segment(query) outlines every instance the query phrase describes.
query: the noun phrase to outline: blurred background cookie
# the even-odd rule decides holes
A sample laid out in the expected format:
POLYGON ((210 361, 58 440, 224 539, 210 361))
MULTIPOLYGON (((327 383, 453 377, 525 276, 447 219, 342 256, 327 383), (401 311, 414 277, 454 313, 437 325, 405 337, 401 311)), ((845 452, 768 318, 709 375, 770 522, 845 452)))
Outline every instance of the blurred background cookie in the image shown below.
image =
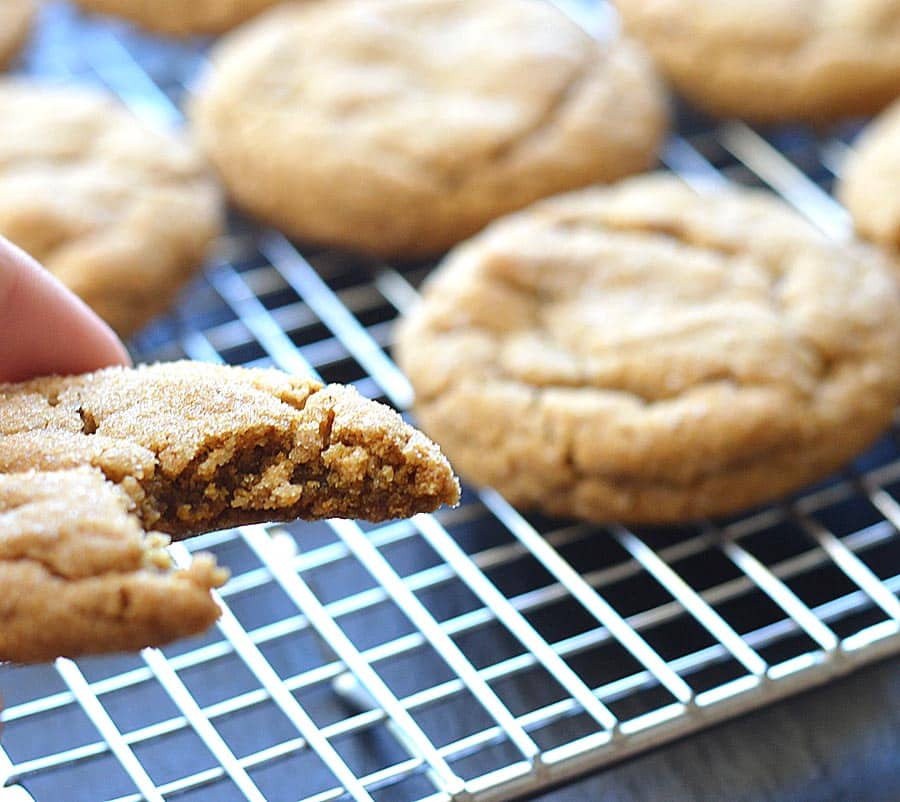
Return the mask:
POLYGON ((736 188, 701 197, 673 176, 647 176, 548 200, 502 220, 452 252, 425 285, 423 302, 401 326, 397 339, 397 359, 415 386, 417 421, 440 443, 462 477, 495 488, 515 505, 594 520, 665 523, 730 513, 779 496, 826 475, 864 448, 887 426, 900 395, 900 306, 887 259, 866 245, 833 243, 771 195, 736 188))
POLYGON ((531 0, 357 0, 352 2, 283 5, 229 36, 214 52, 214 64, 196 101, 192 115, 200 139, 238 205, 300 239, 386 255, 409 257, 436 253, 482 228, 490 219, 552 193, 641 171, 652 164, 667 126, 664 96, 647 57, 632 44, 617 38, 599 43, 548 3, 531 0))
POLYGON ((36 6, 34 0, 3 0, 0 4, 0 68, 6 67, 19 51, 28 35, 36 12, 36 6))
POLYGON ((835 192, 851 213, 856 229, 862 236, 894 248, 900 248, 900 163, 900 103, 895 103, 865 129, 847 160, 835 192))
POLYGON ((210 34, 225 31, 278 2, 280 0, 184 0, 180 3, 176 0, 75 0, 79 5, 88 10, 119 16, 129 19, 149 30, 174 35, 210 34))
POLYGON ((70 87, 51 87, 32 82, 8 79, 0 83, 0 107, 8 111, 0 116, 0 233, 28 251, 91 306, 122 335, 129 335, 170 305, 181 285, 197 268, 221 226, 221 194, 196 150, 183 136, 150 128, 100 91, 70 87))
POLYGON ((628 32, 648 46, 661 69, 681 93, 693 103, 715 115, 739 117, 761 122, 799 119, 822 120, 876 112, 900 94, 900 0, 852 0, 845 2, 824 2, 820 0, 729 0, 615 0, 628 32))

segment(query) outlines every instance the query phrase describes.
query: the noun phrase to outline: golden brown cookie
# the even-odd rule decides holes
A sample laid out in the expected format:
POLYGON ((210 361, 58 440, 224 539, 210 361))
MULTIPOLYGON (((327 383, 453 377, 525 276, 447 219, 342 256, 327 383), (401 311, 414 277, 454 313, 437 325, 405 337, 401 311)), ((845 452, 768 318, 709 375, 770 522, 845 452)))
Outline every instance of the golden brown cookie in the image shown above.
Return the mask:
POLYGON ((626 31, 644 43, 675 87, 695 104, 718 116, 735 116, 762 122, 786 120, 825 120, 874 113, 900 94, 900 0, 764 0, 614 0, 623 18, 626 31))
POLYGON ((35 0, 3 0, 0 4, 0 69, 5 68, 19 52, 29 34, 36 10, 35 0))
POLYGON ((836 186, 836 194, 850 212, 857 230, 864 237, 894 248, 900 248, 900 138, 900 102, 892 105, 866 128, 855 144, 854 150, 847 160, 841 177, 836 186))
POLYGON ((204 631, 218 618, 219 610, 209 591, 223 584, 228 574, 208 555, 198 555, 188 570, 174 571, 164 548, 169 539, 159 534, 144 534, 126 493, 106 479, 98 469, 81 469, 0 475, 0 643, 0 661, 30 662, 163 645, 175 639, 204 631))
POLYGON ((125 17, 152 31, 181 36, 219 33, 237 25, 254 15, 280 1, 278 0, 188 0, 182 3, 175 0, 75 0, 79 5, 88 10, 125 17))
POLYGON ((736 188, 701 197, 671 176, 656 175, 547 200, 490 226, 484 233, 455 249, 427 282, 423 301, 398 332, 397 356, 415 386, 418 422, 440 443, 464 479, 498 488, 513 504, 601 521, 672 522, 728 513, 769 500, 829 473, 869 444, 887 426, 900 395, 900 303, 887 258, 864 245, 831 243, 771 195, 736 188))
POLYGON ((601 42, 593 39, 549 3, 532 0, 355 0, 344 2, 285 4, 228 36, 214 51, 213 63, 191 114, 201 142, 239 205, 297 238, 385 255, 414 256, 438 252, 483 227, 490 220, 545 195, 646 169, 653 162, 666 126, 665 100, 648 60, 634 45, 617 38, 601 42))
POLYGON ((88 465, 99 469, 130 496, 144 527, 182 537, 225 527, 265 521, 349 517, 378 521, 427 511, 458 502, 459 488, 451 468, 436 446, 387 407, 363 398, 352 388, 297 378, 272 370, 254 370, 180 361, 132 369, 112 368, 80 376, 43 378, 18 384, 0 385, 0 472, 50 471, 88 465))
POLYGON ((218 189, 198 153, 182 135, 149 128, 106 95, 93 90, 43 85, 11 79, 0 81, 0 105, 15 112, 0 116, 0 232, 30 253, 89 304, 123 336, 131 333, 168 307, 180 287, 204 259, 208 246, 221 227, 221 203, 218 189))

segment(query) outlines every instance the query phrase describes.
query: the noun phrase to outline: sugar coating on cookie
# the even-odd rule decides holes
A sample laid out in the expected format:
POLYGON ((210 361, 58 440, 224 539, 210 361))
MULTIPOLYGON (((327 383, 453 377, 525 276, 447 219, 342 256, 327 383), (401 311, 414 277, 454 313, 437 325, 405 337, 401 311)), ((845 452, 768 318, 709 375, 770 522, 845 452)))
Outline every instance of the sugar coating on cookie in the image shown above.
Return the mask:
POLYGON ((423 301, 397 332, 397 357, 415 386, 417 421, 442 446, 463 478, 499 489, 515 504, 599 521, 670 522, 728 513, 769 500, 829 473, 869 444, 888 424, 900 394, 900 303, 887 258, 864 245, 831 243, 771 195, 736 188, 701 197, 672 176, 648 176, 548 200, 498 222, 452 252, 425 285, 423 301))
POLYGON ((826 120, 873 113, 900 95, 900 0, 801 0, 652 0, 614 0, 623 18, 626 31, 646 45, 675 87, 696 105, 720 116, 735 116, 761 122, 788 120, 826 120))
POLYGON ((127 18, 152 31, 181 36, 220 33, 241 23, 281 0, 188 0, 182 3, 171 0, 75 0, 83 9, 127 18))
POLYGON ((148 127, 103 92, 75 87, 53 87, 23 80, 0 80, 0 107, 15 111, 0 116, 0 232, 35 257, 124 336, 131 333, 168 307, 179 289, 201 263, 212 240, 221 231, 221 195, 201 156, 183 135, 148 127))
POLYGON ((850 212, 857 230, 864 237, 894 248, 900 248, 900 128, 900 103, 895 103, 869 124, 856 142, 836 186, 836 194, 850 212))
POLYGON ((0 587, 0 659, 23 663, 164 645, 172 640, 205 631, 220 615, 209 590, 222 585, 228 577, 210 555, 197 555, 189 569, 175 571, 164 548, 169 539, 162 535, 143 532, 128 495, 94 468, 82 468, 52 472, 30 472, 0 475, 0 587))
POLYGON ((99 469, 131 497, 144 527, 182 537, 231 526, 267 521, 348 517, 379 521, 433 510, 459 500, 459 485, 440 449, 388 407, 366 399, 351 388, 292 377, 275 370, 256 370, 180 361, 132 369, 114 368, 80 376, 43 378, 18 384, 0 384, 0 472, 53 471, 88 465, 99 469))
POLYGON ((27 37, 32 25, 36 11, 35 0, 4 0, 0 5, 0 69, 5 68, 19 52, 27 37))
POLYGON ((653 162, 666 127, 665 99, 646 55, 621 37, 597 42, 551 4, 536 0, 352 0, 280 6, 225 38, 213 52, 213 64, 198 93, 191 115, 200 139, 237 204, 298 238, 385 255, 414 256, 438 252, 481 229, 491 219, 546 195, 644 170, 653 162))

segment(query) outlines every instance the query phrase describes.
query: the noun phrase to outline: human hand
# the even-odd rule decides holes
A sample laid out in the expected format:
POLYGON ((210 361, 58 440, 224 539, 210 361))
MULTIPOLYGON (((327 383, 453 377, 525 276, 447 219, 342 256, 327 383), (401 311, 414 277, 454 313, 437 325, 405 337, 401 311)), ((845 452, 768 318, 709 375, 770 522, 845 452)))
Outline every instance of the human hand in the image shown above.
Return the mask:
POLYGON ((18 381, 40 375, 81 373, 111 365, 130 364, 128 353, 111 329, 78 298, 20 249, 0 236, 0 382, 18 381))

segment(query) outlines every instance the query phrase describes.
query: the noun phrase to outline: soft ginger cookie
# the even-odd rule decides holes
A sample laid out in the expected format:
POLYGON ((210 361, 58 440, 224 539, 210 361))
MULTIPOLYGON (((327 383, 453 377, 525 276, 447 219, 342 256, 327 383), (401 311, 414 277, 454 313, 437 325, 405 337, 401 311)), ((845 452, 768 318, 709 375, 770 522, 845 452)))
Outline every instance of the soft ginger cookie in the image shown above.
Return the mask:
POLYGON ((653 161, 666 127, 666 103, 647 56, 620 37, 597 42, 549 3, 538 0, 351 0, 347 2, 287 3, 228 36, 214 51, 211 68, 194 103, 192 117, 201 142, 238 205, 297 238, 389 256, 411 257, 439 252, 483 227, 491 219, 549 194, 645 170, 653 161))
POLYGON ((3 0, 0 4, 0 69, 5 68, 19 52, 29 34, 36 10, 35 0, 3 0))
POLYGON ((223 584, 228 574, 208 555, 198 555, 188 569, 175 571, 164 549, 168 537, 143 533, 129 496, 95 469, 83 468, 53 472, 34 472, 0 475, 0 636, 0 659, 23 663, 156 646, 206 630, 218 618, 219 610, 209 591, 223 584))
POLYGON ((848 158, 836 187, 837 196, 850 212, 857 230, 862 236, 893 248, 900 248, 900 128, 900 101, 885 111, 866 128, 855 144, 853 152, 848 158))
POLYGON ((698 106, 718 116, 734 116, 761 122, 788 120, 826 120, 873 113, 900 95, 900 0, 728 0, 615 0, 628 32, 648 47, 660 68, 679 91, 698 106))
POLYGON ((83 466, 95 467, 130 496, 144 527, 183 537, 226 527, 266 521, 350 517, 379 521, 433 510, 458 501, 459 485, 439 449, 389 408, 360 396, 352 387, 322 384, 276 371, 219 366, 193 362, 175 362, 129 369, 111 368, 79 376, 41 378, 17 384, 0 384, 0 473, 63 470, 83 466))
POLYGON ((188 0, 182 3, 175 0, 75 0, 79 5, 88 10, 124 17, 151 31, 181 36, 219 33, 237 25, 273 5, 280 0, 188 0))
POLYGON ((829 473, 869 444, 887 426, 900 395, 900 302, 888 259, 866 245, 832 243, 771 195, 736 188, 701 197, 673 176, 654 175, 551 199, 502 220, 452 252, 426 283, 424 298, 398 332, 397 356, 415 386, 418 421, 442 446, 463 478, 495 487, 516 505, 601 521, 674 522, 728 513, 781 496, 829 473))
POLYGON ((182 135, 151 129, 106 95, 91 89, 48 86, 22 80, 0 80, 0 107, 15 111, 0 116, 0 232, 35 257, 115 328, 120 335, 128 335, 168 307, 180 287, 202 261, 211 241, 221 231, 221 195, 197 151, 182 135))

